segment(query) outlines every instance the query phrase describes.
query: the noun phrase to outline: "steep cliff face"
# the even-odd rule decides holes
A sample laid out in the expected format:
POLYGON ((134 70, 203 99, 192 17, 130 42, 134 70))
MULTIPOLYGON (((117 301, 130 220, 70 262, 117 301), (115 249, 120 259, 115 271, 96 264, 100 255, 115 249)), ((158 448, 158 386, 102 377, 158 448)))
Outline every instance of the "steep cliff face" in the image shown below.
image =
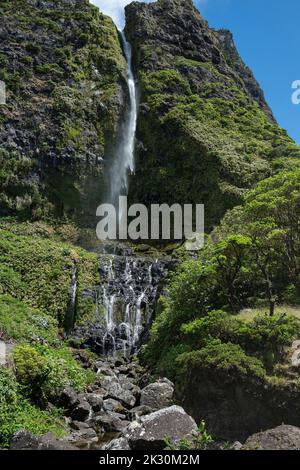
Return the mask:
POLYGON ((131 183, 131 199, 147 202, 190 203, 204 203, 206 207, 206 225, 208 230, 217 222, 227 209, 240 202, 246 190, 258 181, 271 174, 277 168, 290 165, 292 159, 299 161, 299 150, 285 132, 277 126, 270 109, 265 101, 263 93, 253 75, 240 58, 234 45, 231 33, 225 30, 217 31, 210 29, 190 0, 159 0, 155 3, 147 4, 135 2, 126 7, 126 33, 133 47, 134 64, 140 92, 137 156, 137 172, 131 183))
POLYGON ((7 93, 7 105, 0 107, 0 197, 1 215, 14 214, 26 217, 32 216, 36 218, 46 214, 67 215, 86 226, 95 216, 95 210, 101 199, 104 187, 103 172, 105 159, 114 140, 120 119, 123 115, 125 82, 125 63, 117 32, 113 22, 102 14, 86 0, 2 0, 0 7, 1 26, 0 79, 6 83, 7 93))

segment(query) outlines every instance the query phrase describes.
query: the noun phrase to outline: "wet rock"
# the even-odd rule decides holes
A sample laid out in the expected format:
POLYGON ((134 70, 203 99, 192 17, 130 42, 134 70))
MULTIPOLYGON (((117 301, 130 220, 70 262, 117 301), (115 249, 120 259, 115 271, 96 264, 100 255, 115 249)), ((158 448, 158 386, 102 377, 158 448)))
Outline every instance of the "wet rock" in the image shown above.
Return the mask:
POLYGON ((123 437, 116 439, 113 440, 109 443, 105 445, 102 449, 105 450, 130 450, 130 447, 127 439, 123 437))
POLYGON ((194 420, 181 407, 173 405, 173 406, 159 410, 141 418, 141 422, 139 423, 135 421, 129 426, 125 436, 128 440, 131 450, 162 450, 166 447, 165 438, 166 437, 174 444, 178 443, 181 439, 186 439, 191 440, 196 431, 197 426, 194 420))
POLYGON ((80 430, 78 434, 79 439, 89 440, 93 440, 97 438, 97 434, 95 430, 93 428, 89 427, 90 428, 80 430))
POLYGON ((253 435, 247 439, 246 443, 242 446, 241 450, 300 450, 300 428, 294 426, 286 425, 282 425, 273 429, 258 433, 253 435))
POLYGON ((12 450, 78 450, 75 446, 63 440, 58 440, 50 433, 37 437, 32 434, 26 430, 20 430, 13 436, 10 448, 12 450))
POLYGON ((145 405, 155 409, 159 409, 164 408, 170 406, 173 402, 174 387, 172 383, 167 379, 162 379, 157 382, 150 384, 141 390, 141 397, 140 401, 141 405, 145 405))
POLYGON ((103 365, 102 366, 96 369, 97 374, 101 374, 105 376, 115 376, 115 372, 113 371, 111 367, 103 365))
POLYGON ((87 423, 78 421, 72 421, 70 424, 71 428, 77 431, 80 431, 85 430, 89 428, 89 425, 87 423))
POLYGON ((145 388, 148 384, 149 386, 150 380, 150 374, 148 373, 144 373, 141 377, 139 381, 139 385, 141 389, 145 388))
POLYGON ((114 362, 115 367, 119 367, 124 366, 125 362, 123 358, 118 358, 117 360, 116 358, 115 364, 114 362))
POLYGON ((79 421, 83 422, 89 419, 90 415, 92 410, 90 405, 87 401, 83 401, 79 403, 73 411, 71 415, 72 419, 75 421, 79 421))

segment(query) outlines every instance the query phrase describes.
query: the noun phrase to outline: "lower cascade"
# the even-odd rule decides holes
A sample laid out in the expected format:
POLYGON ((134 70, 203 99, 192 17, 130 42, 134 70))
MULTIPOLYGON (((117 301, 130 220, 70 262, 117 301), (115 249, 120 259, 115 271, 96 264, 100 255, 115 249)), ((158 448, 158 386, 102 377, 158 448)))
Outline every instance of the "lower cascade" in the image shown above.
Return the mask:
POLYGON ((136 256, 128 246, 117 243, 105 246, 99 256, 100 266, 99 271, 101 286, 95 293, 96 303, 95 322, 87 326, 76 328, 73 334, 77 336, 84 336, 87 346, 98 354, 108 356, 122 355, 127 356, 136 353, 143 341, 146 337, 153 319, 155 304, 161 289, 163 279, 166 275, 168 260, 164 258, 163 260, 148 256, 136 256))

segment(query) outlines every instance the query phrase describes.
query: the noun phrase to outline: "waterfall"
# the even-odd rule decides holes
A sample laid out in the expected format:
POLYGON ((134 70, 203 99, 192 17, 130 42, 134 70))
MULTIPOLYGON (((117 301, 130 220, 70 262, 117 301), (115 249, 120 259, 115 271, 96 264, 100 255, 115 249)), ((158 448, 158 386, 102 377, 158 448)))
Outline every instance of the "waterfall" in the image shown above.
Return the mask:
MULTIPOLYGON (((95 320, 87 326, 77 327, 75 334, 84 336, 86 345, 99 354, 112 356, 118 354, 128 356, 137 352, 144 339, 153 318, 155 306, 162 280, 167 274, 168 261, 162 260, 156 260, 150 256, 136 256, 133 250, 126 243, 122 244, 117 242, 114 250, 110 250, 110 254, 104 252, 99 248, 99 271, 101 288, 95 290, 93 295, 96 302, 95 315, 95 320)), ((73 292, 72 300, 76 298, 76 285, 74 276, 73 290, 75 286, 75 297, 73 292)))
POLYGON ((121 129, 121 133, 115 159, 110 172, 110 202, 116 206, 120 195, 127 195, 128 191, 128 176, 134 172, 134 156, 135 138, 137 122, 137 105, 136 88, 134 76, 132 68, 132 53, 131 46, 127 40, 124 31, 119 31, 122 43, 124 54, 127 64, 127 80, 129 99, 127 115, 124 124, 121 129))

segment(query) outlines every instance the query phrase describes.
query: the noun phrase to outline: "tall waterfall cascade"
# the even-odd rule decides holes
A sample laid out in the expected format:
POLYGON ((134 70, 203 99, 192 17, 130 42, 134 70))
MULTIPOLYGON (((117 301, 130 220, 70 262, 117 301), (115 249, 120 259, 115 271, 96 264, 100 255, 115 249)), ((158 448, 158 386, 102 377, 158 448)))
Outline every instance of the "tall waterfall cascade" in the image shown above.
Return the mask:
POLYGON ((112 166, 109 177, 110 179, 110 202, 116 205, 120 195, 127 195, 128 191, 128 176, 134 172, 134 155, 135 139, 137 123, 137 99, 136 86, 132 66, 132 51, 130 43, 127 40, 124 31, 119 31, 120 36, 127 65, 127 74, 128 94, 129 102, 125 120, 121 128, 118 145, 116 153, 116 157, 112 166))

